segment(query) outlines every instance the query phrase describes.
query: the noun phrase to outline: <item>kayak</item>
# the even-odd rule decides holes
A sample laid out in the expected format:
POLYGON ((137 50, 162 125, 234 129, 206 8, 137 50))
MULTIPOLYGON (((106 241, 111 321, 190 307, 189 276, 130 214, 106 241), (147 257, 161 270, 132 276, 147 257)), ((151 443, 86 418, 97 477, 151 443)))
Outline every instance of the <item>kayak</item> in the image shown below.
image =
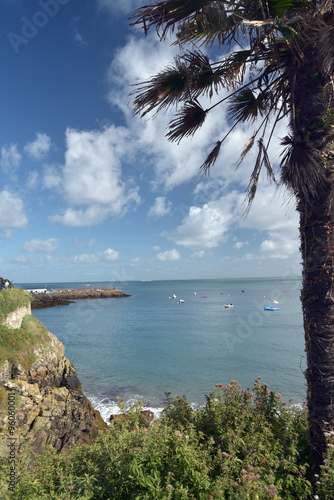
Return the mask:
POLYGON ((264 310, 272 311, 276 311, 281 309, 273 306, 268 306, 270 307, 264 307, 264 310))

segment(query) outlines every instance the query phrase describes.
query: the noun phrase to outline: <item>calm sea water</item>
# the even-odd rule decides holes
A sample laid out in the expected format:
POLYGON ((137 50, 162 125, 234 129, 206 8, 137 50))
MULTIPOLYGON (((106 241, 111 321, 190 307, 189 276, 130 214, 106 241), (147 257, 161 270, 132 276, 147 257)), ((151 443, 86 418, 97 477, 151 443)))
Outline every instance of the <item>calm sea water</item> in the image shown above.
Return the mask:
MULTIPOLYGON (((244 388, 251 388, 256 378, 262 375, 262 381, 268 384, 269 389, 281 393, 285 401, 292 397, 295 403, 301 403, 307 394, 303 372, 306 366, 300 294, 301 278, 286 279, 206 280, 93 283, 94 287, 115 286, 131 296, 127 298, 82 300, 68 306, 36 310, 32 314, 63 342, 67 356, 75 366, 85 393, 107 421, 110 414, 119 412, 116 401, 117 395, 124 401, 145 400, 145 406, 157 409, 163 407, 165 392, 185 396, 194 404, 204 404, 206 394, 210 394, 217 383, 228 384, 231 379, 237 380, 244 388), (280 311, 271 312, 263 311, 275 300, 280 311), (233 303, 234 307, 229 309, 222 307, 227 303, 233 303), (180 298, 185 302, 178 304, 180 298)), ((81 283, 49 283, 48 287, 67 288, 84 285, 81 283)), ((34 287, 45 287, 45 284, 34 283, 34 287)))

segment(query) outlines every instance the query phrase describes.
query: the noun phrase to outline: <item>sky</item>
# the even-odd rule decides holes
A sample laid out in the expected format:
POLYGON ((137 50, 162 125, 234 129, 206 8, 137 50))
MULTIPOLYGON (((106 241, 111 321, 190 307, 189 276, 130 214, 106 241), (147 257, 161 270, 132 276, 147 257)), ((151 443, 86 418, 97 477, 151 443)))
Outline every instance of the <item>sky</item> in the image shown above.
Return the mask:
MULTIPOLYGON (((251 136, 254 126, 235 129, 223 145, 220 155, 209 176, 198 176, 199 167, 215 142, 227 132, 229 124, 224 108, 217 106, 200 131, 178 144, 168 142, 165 136, 172 110, 142 118, 133 115, 131 105, 133 85, 150 77, 172 62, 179 49, 168 41, 160 42, 154 30, 145 36, 142 30, 130 26, 129 18, 143 1, 134 0, 1 0, 0 62, 2 66, 0 85, 0 275, 16 283, 120 281, 146 280, 284 277, 301 275, 299 244, 298 220, 293 197, 263 177, 249 215, 244 217, 246 190, 254 162, 255 151, 236 169, 243 144, 251 136)), ((287 134, 288 123, 281 121, 275 133, 270 150, 273 163, 278 170, 281 152, 280 138, 287 134)))

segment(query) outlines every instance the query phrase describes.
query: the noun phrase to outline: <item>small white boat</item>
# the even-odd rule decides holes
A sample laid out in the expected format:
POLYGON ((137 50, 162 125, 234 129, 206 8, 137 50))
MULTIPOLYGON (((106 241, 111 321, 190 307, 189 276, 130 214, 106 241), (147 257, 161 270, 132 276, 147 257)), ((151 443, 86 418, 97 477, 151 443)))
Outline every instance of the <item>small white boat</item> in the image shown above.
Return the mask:
POLYGON ((172 297, 174 298, 172 299, 176 299, 176 295, 174 293, 172 297))
POLYGON ((196 296, 196 292, 193 292, 193 296, 196 296))
POLYGON ((180 304, 184 303, 184 301, 185 300, 181 299, 177 302, 180 304))
POLYGON ((272 304, 278 304, 279 302, 275 300, 273 300, 272 304))
POLYGON ((233 308, 234 307, 232 303, 228 304, 226 304, 225 303, 224 308, 233 308))

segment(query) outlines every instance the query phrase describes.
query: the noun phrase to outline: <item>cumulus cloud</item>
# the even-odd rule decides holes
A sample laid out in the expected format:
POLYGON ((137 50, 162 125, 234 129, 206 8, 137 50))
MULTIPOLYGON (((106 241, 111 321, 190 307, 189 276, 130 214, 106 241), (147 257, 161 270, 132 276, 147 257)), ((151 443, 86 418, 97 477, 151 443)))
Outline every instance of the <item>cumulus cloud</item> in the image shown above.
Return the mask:
POLYGON ((66 133, 67 149, 65 155, 65 164, 62 169, 61 176, 61 189, 66 200, 70 206, 62 213, 50 217, 51 221, 72 226, 86 226, 99 223, 111 216, 121 216, 131 208, 135 208, 140 202, 139 189, 132 179, 123 180, 120 157, 129 149, 127 144, 128 136, 126 129, 111 126, 101 131, 80 131, 68 129, 66 133), (73 208, 79 206, 82 208, 73 208))
POLYGON ((250 244, 246 241, 242 242, 243 241, 239 241, 234 244, 234 248, 238 249, 238 250, 244 247, 245 246, 249 245, 250 244))
POLYGON ((109 211, 107 207, 97 205, 93 205, 83 210, 77 209, 69 208, 65 210, 60 214, 53 215, 48 218, 50 222, 59 223, 66 226, 77 227, 82 227, 94 225, 98 224, 104 221, 109 215, 109 211))
POLYGON ((8 229, 19 228, 24 228, 28 222, 28 218, 25 214, 23 202, 19 196, 10 192, 4 189, 0 194, 0 227, 8 229))
POLYGON ((106 261, 108 262, 116 260, 119 258, 119 252, 111 249, 110 248, 102 252, 89 253, 77 255, 73 258, 74 263, 82 263, 86 264, 99 262, 102 261, 106 261))
POLYGON ((10 143, 12 144, 2 146, 1 151, 1 163, 3 170, 7 172, 12 171, 17 169, 20 164, 22 157, 18 150, 18 148, 17 144, 16 144, 10 143))
POLYGON ((279 232, 273 232, 269 231, 268 238, 261 242, 260 251, 274 259, 286 259, 292 257, 290 256, 298 254, 299 246, 299 238, 290 238, 279 232))
POLYGON ((161 197, 157 197, 154 204, 149 210, 148 215, 151 217, 162 217, 170 213, 171 211, 172 204, 170 201, 166 202, 166 198, 167 197, 163 196, 161 197))
POLYGON ((45 134, 37 133, 35 141, 26 144, 24 148, 25 153, 26 153, 34 159, 39 160, 45 157, 49 151, 51 146, 51 141, 50 137, 45 134))
POLYGON ((44 240, 37 238, 36 238, 28 242, 25 242, 22 246, 22 250, 25 252, 38 252, 47 253, 52 252, 58 249, 59 247, 58 239, 54 238, 49 238, 51 239, 44 240))
POLYGON ((180 259, 180 255, 178 251, 176 249, 172 249, 174 250, 167 251, 160 253, 157 254, 156 258, 160 261, 165 262, 172 261, 176 261, 180 259))
POLYGON ((227 233, 240 210, 240 194, 235 191, 215 201, 211 201, 200 207, 194 206, 190 207, 189 212, 184 218, 180 226, 171 232, 163 232, 162 235, 176 244, 191 248, 202 248, 206 249, 216 247, 221 243, 226 240, 227 233))

